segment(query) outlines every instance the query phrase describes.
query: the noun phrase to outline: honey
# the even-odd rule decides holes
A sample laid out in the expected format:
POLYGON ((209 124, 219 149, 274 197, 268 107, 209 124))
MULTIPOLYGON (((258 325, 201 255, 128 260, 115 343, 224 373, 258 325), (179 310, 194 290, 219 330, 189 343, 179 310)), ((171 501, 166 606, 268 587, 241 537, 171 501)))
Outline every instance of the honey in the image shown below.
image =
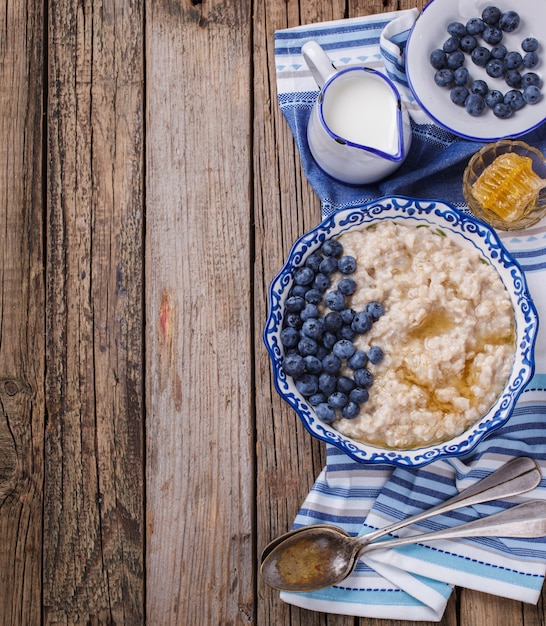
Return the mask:
POLYGON ((473 195, 483 208, 494 213, 505 222, 512 223, 521 219, 536 201, 538 193, 542 187, 546 186, 546 181, 542 180, 533 170, 531 158, 513 153, 506 153, 499 156, 486 168, 473 185, 473 195))

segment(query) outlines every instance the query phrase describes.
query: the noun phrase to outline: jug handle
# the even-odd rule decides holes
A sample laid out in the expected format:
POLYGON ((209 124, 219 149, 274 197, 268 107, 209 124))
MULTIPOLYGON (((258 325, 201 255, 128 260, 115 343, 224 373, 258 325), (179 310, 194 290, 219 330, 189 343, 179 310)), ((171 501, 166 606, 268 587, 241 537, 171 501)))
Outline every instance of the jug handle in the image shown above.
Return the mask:
POLYGON ((321 47, 316 41, 308 41, 302 46, 301 51, 302 55, 318 86, 321 89, 329 78, 337 71, 330 59, 321 47))

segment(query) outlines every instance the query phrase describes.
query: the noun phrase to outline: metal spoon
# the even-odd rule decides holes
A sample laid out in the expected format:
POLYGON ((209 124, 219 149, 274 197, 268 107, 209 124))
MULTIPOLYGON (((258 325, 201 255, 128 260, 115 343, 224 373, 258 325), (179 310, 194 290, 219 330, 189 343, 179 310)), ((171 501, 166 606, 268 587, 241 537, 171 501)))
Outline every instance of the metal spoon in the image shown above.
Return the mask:
MULTIPOLYGON (((512 460, 488 476, 449 500, 428 510, 362 536, 355 538, 350 538, 343 530, 331 525, 324 524, 304 527, 288 532, 274 540, 263 550, 261 558, 262 563, 261 568, 262 576, 270 584, 266 572, 273 568, 271 563, 276 562, 285 550, 289 548, 294 537, 306 539, 310 533, 314 537, 313 541, 317 541, 316 533, 322 531, 330 537, 332 532, 340 536, 347 542, 352 542, 354 553, 352 568, 344 576, 348 575, 356 563, 358 552, 366 545, 378 538, 404 527, 441 513, 465 506, 469 506, 488 501, 505 498, 531 490, 539 484, 541 477, 540 471, 535 461, 527 457, 521 457, 512 460)), ((305 578, 305 565, 302 564, 301 577, 305 578)))
POLYGON ((279 590, 296 592, 311 591, 337 584, 347 577, 354 569, 358 556, 365 552, 442 539, 485 536, 530 538, 546 536, 546 502, 541 500, 533 500, 493 515, 454 527, 433 532, 371 543, 362 542, 360 538, 350 537, 332 528, 311 529, 309 533, 299 533, 284 542, 279 549, 269 553, 261 567, 261 574, 267 584, 279 590))

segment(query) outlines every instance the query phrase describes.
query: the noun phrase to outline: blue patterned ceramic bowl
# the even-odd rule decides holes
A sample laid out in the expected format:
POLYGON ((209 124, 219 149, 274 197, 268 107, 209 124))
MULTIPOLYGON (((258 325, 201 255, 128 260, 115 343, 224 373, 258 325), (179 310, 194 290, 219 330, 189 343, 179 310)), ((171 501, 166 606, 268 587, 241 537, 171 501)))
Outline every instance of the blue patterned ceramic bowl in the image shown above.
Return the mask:
POLYGON ((466 454, 509 419, 516 401, 532 376, 534 369, 534 349, 538 328, 538 317, 522 270, 502 244, 494 231, 487 225, 443 202, 399 197, 386 197, 355 208, 340 210, 296 241, 283 268, 272 282, 269 293, 269 314, 265 325, 263 337, 272 362, 275 387, 279 393, 294 409, 309 432, 319 439, 335 446, 357 461, 364 463, 384 463, 393 465, 418 467, 439 459, 466 454), (284 352, 280 337, 284 314, 284 304, 293 282, 294 271, 304 263, 306 258, 326 240, 350 230, 382 221, 393 220, 406 225, 425 225, 439 229, 462 247, 479 249, 485 260, 496 269, 508 291, 513 305, 516 325, 516 351, 513 367, 505 388, 486 415, 460 435, 446 442, 409 450, 398 450, 373 446, 353 439, 339 432, 332 426, 318 419, 314 409, 297 390, 292 377, 286 376, 281 366, 284 352))

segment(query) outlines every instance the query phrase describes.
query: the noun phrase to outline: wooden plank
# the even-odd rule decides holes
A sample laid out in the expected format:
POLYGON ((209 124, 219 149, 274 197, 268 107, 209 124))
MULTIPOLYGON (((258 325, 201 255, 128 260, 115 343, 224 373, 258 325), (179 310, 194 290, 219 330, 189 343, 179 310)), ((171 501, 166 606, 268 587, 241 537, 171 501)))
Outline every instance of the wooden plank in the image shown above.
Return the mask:
POLYGON ((0 229, 2 233, 0 253, 0 596, 0 624, 7 626, 15 624, 36 624, 40 620, 42 508, 44 403, 44 306, 42 202, 42 82, 43 16, 41 3, 20 1, 7 3, 0 13, 0 162, 0 229))
MULTIPOLYGON (((263 344, 261 335, 267 314, 267 290, 272 279, 279 270, 294 240, 321 220, 320 202, 304 175, 292 135, 277 103, 274 54, 274 30, 315 22, 342 18, 345 14, 345 2, 286 3, 281 1, 262 0, 256 4, 254 16, 254 176, 255 264, 256 384, 257 472, 257 531, 258 555, 270 539, 289 529, 300 506, 325 462, 324 445, 311 438, 293 411, 278 395, 273 386, 269 359, 263 344)), ((310 612, 280 602, 277 594, 258 579, 257 624, 274 624, 347 626, 354 623, 354 618, 310 612)))
POLYGON ((59 624, 117 623, 138 624, 144 620, 143 431, 143 322, 142 309, 143 287, 143 25, 142 4, 134 1, 107 2, 55 0, 49 4, 49 67, 47 229, 47 407, 44 530, 44 622, 59 624))
POLYGON ((166 1, 147 3, 147 241, 146 245, 147 431, 148 444, 147 467, 147 619, 150 624, 245 624, 253 622, 254 552, 253 542, 254 452, 251 301, 250 172, 251 83, 250 4, 246 2, 183 3, 166 1))

